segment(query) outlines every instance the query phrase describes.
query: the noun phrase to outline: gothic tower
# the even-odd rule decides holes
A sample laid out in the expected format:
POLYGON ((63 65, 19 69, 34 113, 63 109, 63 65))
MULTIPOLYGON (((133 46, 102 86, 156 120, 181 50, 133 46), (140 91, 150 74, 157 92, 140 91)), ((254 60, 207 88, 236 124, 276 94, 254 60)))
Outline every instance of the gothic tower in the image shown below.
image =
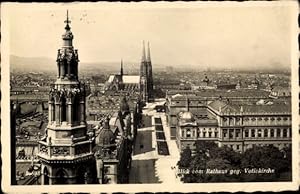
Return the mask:
POLYGON ((147 80, 148 86, 148 101, 154 101, 153 90, 153 83, 152 70, 152 66, 150 52, 150 46, 148 41, 147 58, 146 56, 147 70, 147 76, 148 82, 147 80))
POLYGON ((143 40, 143 45, 142 56, 140 68, 140 95, 143 102, 148 102, 148 85, 149 87, 148 80, 148 67, 146 58, 145 45, 143 40))
POLYGON ((42 178, 42 184, 77 184, 92 183, 94 179, 94 172, 93 165, 95 168, 94 158, 92 150, 93 138, 93 134, 87 134, 87 128, 85 110, 86 106, 85 97, 85 85, 78 80, 78 53, 72 45, 73 35, 69 27, 70 21, 67 14, 65 32, 62 36, 63 43, 62 48, 58 50, 57 59, 58 76, 56 81, 49 94, 49 116, 45 136, 39 142, 39 158, 41 162, 42 178))

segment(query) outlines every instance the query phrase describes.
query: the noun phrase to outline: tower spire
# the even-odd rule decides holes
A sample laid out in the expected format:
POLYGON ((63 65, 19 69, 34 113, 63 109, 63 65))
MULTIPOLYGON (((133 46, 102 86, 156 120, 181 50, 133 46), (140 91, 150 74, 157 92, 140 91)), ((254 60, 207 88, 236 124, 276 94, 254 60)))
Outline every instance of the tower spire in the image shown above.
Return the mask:
POLYGON ((67 30, 70 30, 69 22, 70 23, 72 22, 69 20, 68 11, 67 9, 67 17, 65 21, 63 21, 67 24, 66 25, 65 29, 67 30))
POLYGON ((121 64, 120 75, 123 76, 123 60, 121 58, 121 64))
POLYGON ((143 44, 142 57, 142 61, 146 61, 146 55, 145 52, 146 54, 145 49, 145 43, 143 39, 143 44))
POLYGON ((151 62, 150 48, 150 44, 148 40, 147 45, 147 62, 151 62))
POLYGON ((189 107, 190 101, 187 95, 186 96, 186 108, 188 113, 189 111, 190 108, 189 107))

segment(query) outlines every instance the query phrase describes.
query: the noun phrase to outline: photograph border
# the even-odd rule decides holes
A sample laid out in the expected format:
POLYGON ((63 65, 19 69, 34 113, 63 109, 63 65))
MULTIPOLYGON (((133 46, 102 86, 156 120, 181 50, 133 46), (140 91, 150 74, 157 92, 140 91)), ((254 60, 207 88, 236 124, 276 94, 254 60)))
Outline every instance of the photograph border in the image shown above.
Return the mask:
MULTIPOLYGON (((298 62, 299 58, 298 43, 298 35, 299 31, 298 24, 298 16, 299 6, 296 1, 260 2, 248 1, 250 2, 155 2, 119 3, 103 2, 103 5, 112 4, 122 6, 126 4, 130 4, 134 6, 163 6, 168 7, 185 6, 187 7, 208 6, 270 6, 285 5, 290 6, 293 11, 291 21, 293 27, 291 37, 291 71, 292 105, 292 182, 265 182, 255 183, 251 182, 243 183, 187 183, 178 185, 161 183, 155 184, 136 184, 90 185, 67 185, 33 186, 26 186, 16 185, 12 186, 10 183, 11 178, 10 165, 11 152, 10 147, 10 120, 10 104, 9 81, 10 77, 9 52, 9 21, 7 17, 8 12, 14 5, 19 3, 1 3, 1 32, 2 36, 1 49, 1 79, 1 91, 2 96, 1 103, 1 143, 2 151, 1 155, 2 161, 2 187, 4 192, 26 192, 30 193, 37 192, 101 192, 126 192, 128 193, 137 192, 206 192, 229 191, 227 192, 244 191, 250 192, 259 191, 275 191, 298 190, 299 186, 299 109, 299 79, 298 70, 299 66, 298 62)), ((67 6, 62 6, 62 10, 68 7, 72 7, 79 9, 78 7, 88 4, 96 4, 90 3, 77 2, 75 3, 68 3, 67 6)), ((37 3, 50 6, 54 3, 37 3)))

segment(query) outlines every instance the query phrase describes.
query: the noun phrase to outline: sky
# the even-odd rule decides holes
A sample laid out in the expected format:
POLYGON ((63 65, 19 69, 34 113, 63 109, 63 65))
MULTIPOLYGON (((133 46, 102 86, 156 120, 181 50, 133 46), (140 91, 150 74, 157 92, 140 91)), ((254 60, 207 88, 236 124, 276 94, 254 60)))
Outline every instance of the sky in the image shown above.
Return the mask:
POLYGON ((190 4, 150 3, 145 4, 139 3, 108 3, 38 4, 11 4, 4 8, 4 14, 8 22, 10 54, 25 57, 42 57, 55 58, 62 41, 61 36, 64 32, 66 13, 67 8, 71 19, 71 30, 74 36, 73 45, 79 51, 80 62, 117 62, 122 58, 124 62, 139 62, 142 54, 142 41, 150 41, 152 63, 168 65, 176 67, 182 65, 200 66, 213 68, 220 66, 227 68, 244 67, 264 67, 268 68, 289 67, 291 63, 291 37, 293 26, 292 20, 294 7, 284 3, 264 4, 259 5, 243 3, 210 5, 204 4, 190 4))

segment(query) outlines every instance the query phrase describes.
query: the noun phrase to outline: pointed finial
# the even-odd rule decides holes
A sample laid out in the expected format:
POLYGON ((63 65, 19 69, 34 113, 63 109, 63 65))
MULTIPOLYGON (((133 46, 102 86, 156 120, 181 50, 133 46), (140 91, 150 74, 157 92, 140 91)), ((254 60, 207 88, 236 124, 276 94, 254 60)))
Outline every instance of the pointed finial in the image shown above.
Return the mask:
POLYGON ((142 61, 146 61, 145 47, 145 43, 143 39, 143 44, 142 57, 142 61))
POLYGON ((109 123, 110 119, 108 115, 105 119, 104 124, 104 129, 110 129, 109 123))
POLYGON ((188 96, 186 94, 186 104, 187 112, 189 112, 189 106, 190 102, 188 96))
POLYGON ((71 23, 70 19, 69 21, 68 11, 67 9, 67 17, 65 21, 63 21, 67 24, 66 25, 65 29, 67 30, 70 30, 69 23, 71 23))
POLYGON ((147 61, 150 62, 151 62, 150 49, 150 44, 148 40, 147 47, 148 45, 147 52, 147 61))

